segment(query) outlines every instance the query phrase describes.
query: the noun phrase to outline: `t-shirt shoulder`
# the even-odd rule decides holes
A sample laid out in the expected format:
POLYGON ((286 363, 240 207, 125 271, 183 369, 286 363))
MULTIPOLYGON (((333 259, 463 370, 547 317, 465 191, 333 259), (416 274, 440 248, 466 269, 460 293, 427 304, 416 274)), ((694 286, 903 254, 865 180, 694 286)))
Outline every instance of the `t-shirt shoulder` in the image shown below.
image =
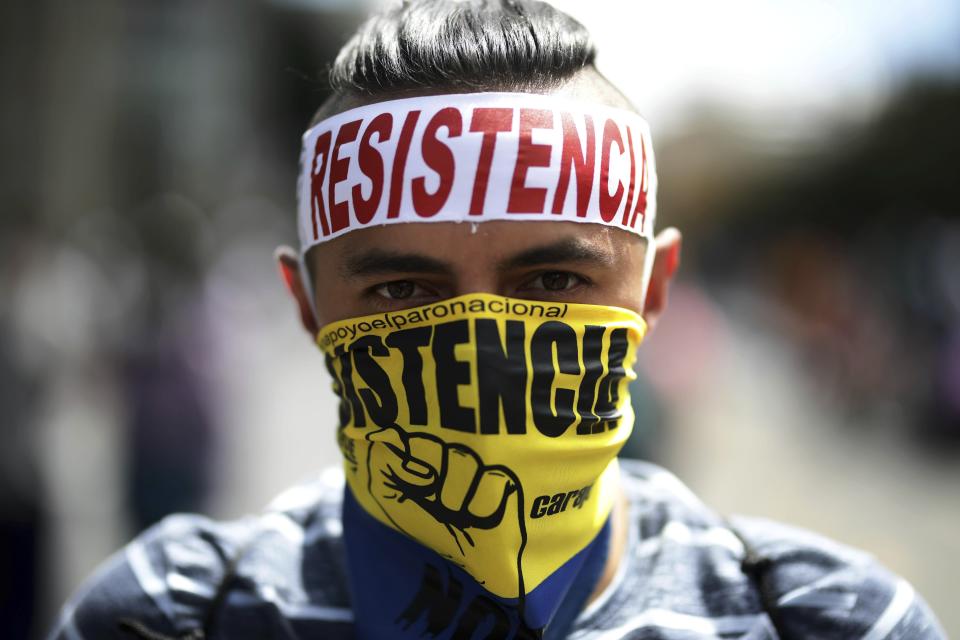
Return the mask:
POLYGON ((615 637, 687 638, 692 633, 707 636, 767 639, 818 638, 826 640, 851 638, 936 640, 945 637, 925 603, 906 582, 883 569, 868 555, 798 528, 753 518, 725 518, 708 507, 670 472, 650 463, 623 460, 621 464, 624 487, 630 506, 630 529, 627 551, 612 585, 579 617, 572 638, 615 637))
POLYGON ((744 570, 754 578, 774 622, 782 636, 792 638, 862 638, 866 640, 934 640, 946 637, 938 622, 923 599, 907 581, 884 568, 871 555, 805 530, 764 519, 738 516, 730 518, 731 527, 746 544, 744 570))
POLYGON ((267 602, 279 610, 319 604, 346 608, 343 574, 339 515, 343 484, 342 475, 330 470, 319 477, 283 492, 259 515, 228 522, 215 521, 199 515, 180 514, 169 516, 137 537, 108 560, 87 580, 63 609, 50 640, 113 639, 138 637, 129 633, 131 625, 152 633, 180 638, 207 626, 226 602, 220 602, 227 590, 244 592, 242 600, 248 605, 267 602))
POLYGON ((727 526, 723 518, 706 506, 671 473, 653 464, 631 460, 621 460, 623 489, 629 504, 629 529, 626 549, 613 581, 579 616, 570 637, 574 640, 592 640, 596 638, 656 638, 660 640, 679 640, 692 637, 768 638, 769 621, 749 580, 740 570, 745 548, 727 526))

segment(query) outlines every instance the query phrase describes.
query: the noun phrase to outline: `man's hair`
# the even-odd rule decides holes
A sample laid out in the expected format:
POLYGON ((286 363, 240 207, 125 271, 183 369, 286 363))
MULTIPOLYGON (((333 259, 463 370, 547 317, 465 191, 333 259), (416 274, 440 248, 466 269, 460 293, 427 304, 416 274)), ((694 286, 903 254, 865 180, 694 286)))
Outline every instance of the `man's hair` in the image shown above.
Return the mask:
POLYGON ((547 3, 536 0, 405 0, 367 20, 340 52, 330 72, 330 84, 337 93, 371 95, 421 89, 486 91, 501 89, 541 91, 552 88, 594 62, 596 51, 589 33, 581 23, 547 3))

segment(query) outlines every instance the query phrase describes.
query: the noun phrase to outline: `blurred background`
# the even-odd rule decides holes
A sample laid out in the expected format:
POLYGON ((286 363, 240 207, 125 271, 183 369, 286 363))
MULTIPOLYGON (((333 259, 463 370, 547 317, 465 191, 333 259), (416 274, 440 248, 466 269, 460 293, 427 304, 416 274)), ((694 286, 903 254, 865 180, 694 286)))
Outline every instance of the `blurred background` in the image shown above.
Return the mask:
MULTIPOLYGON (((47 1, 3 4, 0 31, 2 166, 0 192, 0 626, 6 639, 37 637, 48 628, 60 604, 98 563, 136 533, 171 511, 200 510, 227 519, 258 510, 280 489, 339 459, 333 438, 334 406, 321 357, 301 330, 271 260, 275 245, 295 242, 294 195, 300 133, 326 94, 324 69, 374 0, 291 0, 214 2, 89 0, 83 3, 47 1)), ((685 235, 684 267, 666 316, 643 348, 636 397, 641 419, 629 452, 666 465, 722 512, 763 515, 804 526, 866 549, 917 585, 953 635, 960 635, 956 577, 960 572, 960 86, 960 5, 953 0, 689 0, 618 2, 557 2, 592 29, 600 48, 599 66, 631 97, 652 124, 658 151, 661 223, 679 226, 685 235)))

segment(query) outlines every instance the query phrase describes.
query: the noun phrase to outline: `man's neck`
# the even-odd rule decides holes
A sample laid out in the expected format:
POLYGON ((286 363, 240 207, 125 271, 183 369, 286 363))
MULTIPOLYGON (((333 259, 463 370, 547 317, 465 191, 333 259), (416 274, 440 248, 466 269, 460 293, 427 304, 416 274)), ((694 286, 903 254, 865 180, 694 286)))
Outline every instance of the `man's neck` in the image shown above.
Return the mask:
POLYGON ((625 552, 629 528, 629 505, 622 487, 618 490, 618 497, 611 514, 611 525, 609 553, 602 573, 593 591, 587 599, 586 606, 592 604, 604 591, 611 583, 619 567, 625 552))

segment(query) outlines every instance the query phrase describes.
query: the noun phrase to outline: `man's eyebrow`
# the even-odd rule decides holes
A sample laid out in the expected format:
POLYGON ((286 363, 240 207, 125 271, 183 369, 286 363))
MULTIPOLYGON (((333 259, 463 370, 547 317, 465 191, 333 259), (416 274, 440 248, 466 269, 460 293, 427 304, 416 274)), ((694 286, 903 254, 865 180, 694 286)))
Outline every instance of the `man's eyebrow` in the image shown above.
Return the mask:
POLYGON ((611 253, 600 248, 591 243, 573 237, 569 237, 553 243, 527 249, 503 260, 497 266, 498 271, 505 272, 513 269, 540 265, 570 262, 591 263, 606 266, 613 265, 614 257, 611 253))
POLYGON ((399 273, 428 273, 442 275, 450 274, 453 270, 448 263, 421 254, 411 253, 400 253, 376 249, 370 249, 348 257, 340 270, 343 277, 358 277, 382 274, 399 273))

